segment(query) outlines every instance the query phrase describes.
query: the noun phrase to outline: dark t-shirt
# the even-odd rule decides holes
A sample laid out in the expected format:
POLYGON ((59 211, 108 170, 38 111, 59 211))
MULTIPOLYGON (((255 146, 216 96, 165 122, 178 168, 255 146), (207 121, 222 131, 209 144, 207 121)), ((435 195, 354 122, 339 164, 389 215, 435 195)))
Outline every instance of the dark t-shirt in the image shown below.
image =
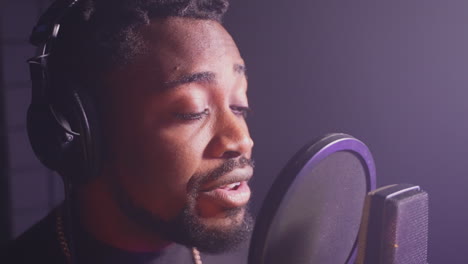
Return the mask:
MULTIPOLYGON (((75 252, 74 262, 80 264, 164 264, 193 263, 193 258, 191 249, 179 244, 172 244, 157 252, 140 253, 130 252, 115 248, 98 241, 82 229, 78 227, 74 229, 73 237, 75 252)), ((65 255, 58 239, 56 225, 56 209, 47 216, 9 244, 0 257, 0 263, 5 264, 28 264, 37 263, 60 264, 67 264, 67 259, 65 255)), ((245 263, 245 261, 235 260, 228 256, 212 256, 201 254, 203 264, 218 263, 245 263)))

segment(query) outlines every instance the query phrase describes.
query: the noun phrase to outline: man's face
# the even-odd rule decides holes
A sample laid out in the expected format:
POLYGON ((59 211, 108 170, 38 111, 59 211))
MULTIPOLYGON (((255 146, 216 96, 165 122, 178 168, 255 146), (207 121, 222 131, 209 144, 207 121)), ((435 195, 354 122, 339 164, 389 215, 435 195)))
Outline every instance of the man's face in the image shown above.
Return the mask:
MULTIPOLYGON (((151 228, 150 224, 169 227, 174 223, 183 222, 196 228, 199 236, 207 233, 235 235, 245 229, 246 212, 245 208, 251 193, 246 183, 254 171, 250 160, 253 143, 245 121, 245 114, 248 109, 247 86, 244 63, 232 38, 218 22, 183 18, 169 18, 154 21, 139 32, 149 48, 148 55, 142 56, 122 69, 111 72, 106 79, 108 112, 104 113, 104 133, 108 140, 110 158, 105 170, 119 190, 119 194, 131 209, 126 212, 128 217, 138 222, 145 228, 151 228)), ((182 243, 193 238, 182 238, 182 243)))

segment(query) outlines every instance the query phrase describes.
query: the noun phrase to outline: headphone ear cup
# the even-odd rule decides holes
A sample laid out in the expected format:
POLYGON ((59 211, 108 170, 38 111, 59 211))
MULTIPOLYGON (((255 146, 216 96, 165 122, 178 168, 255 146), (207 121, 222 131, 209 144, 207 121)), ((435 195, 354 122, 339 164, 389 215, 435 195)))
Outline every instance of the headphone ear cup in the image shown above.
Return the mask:
POLYGON ((74 136, 63 129, 62 125, 69 126, 67 122, 59 113, 55 113, 51 105, 47 104, 36 104, 32 103, 29 107, 27 113, 27 130, 30 143, 34 152, 40 161, 48 168, 55 171, 59 171, 65 155, 71 148, 74 140, 74 136))
POLYGON ((79 149, 77 152, 78 156, 73 157, 71 162, 82 165, 80 165, 82 175, 80 175, 78 181, 83 183, 87 181, 91 178, 96 177, 100 172, 102 160, 102 142, 101 131, 98 120, 98 112, 97 112, 94 98, 88 94, 89 93, 85 90, 78 87, 75 89, 71 89, 72 104, 74 116, 77 118, 73 121, 77 123, 80 136, 77 146, 79 149))
POLYGON ((33 103, 29 106, 27 114, 27 127, 29 139, 34 152, 41 162, 48 168, 57 172, 63 176, 69 178, 71 182, 80 184, 86 182, 91 178, 99 174, 101 166, 101 142, 100 131, 98 127, 97 116, 92 98, 84 91, 77 89, 66 89, 58 98, 53 105, 49 104, 33 103))

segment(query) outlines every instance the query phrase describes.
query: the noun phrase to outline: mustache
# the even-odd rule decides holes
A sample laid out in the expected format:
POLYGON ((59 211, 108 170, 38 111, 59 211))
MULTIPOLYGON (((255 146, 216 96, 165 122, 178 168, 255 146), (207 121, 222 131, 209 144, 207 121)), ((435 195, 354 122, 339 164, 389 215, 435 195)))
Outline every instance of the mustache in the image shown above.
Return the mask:
POLYGON ((221 164, 220 166, 212 170, 192 178, 196 182, 194 182, 188 186, 192 185, 194 189, 198 190, 200 186, 207 182, 213 181, 234 170, 238 168, 243 168, 247 166, 254 168, 255 164, 254 160, 245 157, 241 157, 237 159, 230 159, 221 164))

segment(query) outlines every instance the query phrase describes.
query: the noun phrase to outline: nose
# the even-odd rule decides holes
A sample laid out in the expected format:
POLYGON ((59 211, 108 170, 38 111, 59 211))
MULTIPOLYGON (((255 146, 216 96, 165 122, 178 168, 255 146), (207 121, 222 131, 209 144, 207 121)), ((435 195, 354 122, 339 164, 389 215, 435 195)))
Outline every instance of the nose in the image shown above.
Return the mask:
POLYGON ((230 112, 229 112, 222 115, 222 117, 218 118, 214 127, 214 134, 207 148, 207 154, 212 158, 218 158, 229 159, 238 157, 244 155, 249 158, 254 144, 252 139, 250 136, 247 125, 244 119, 230 112))

